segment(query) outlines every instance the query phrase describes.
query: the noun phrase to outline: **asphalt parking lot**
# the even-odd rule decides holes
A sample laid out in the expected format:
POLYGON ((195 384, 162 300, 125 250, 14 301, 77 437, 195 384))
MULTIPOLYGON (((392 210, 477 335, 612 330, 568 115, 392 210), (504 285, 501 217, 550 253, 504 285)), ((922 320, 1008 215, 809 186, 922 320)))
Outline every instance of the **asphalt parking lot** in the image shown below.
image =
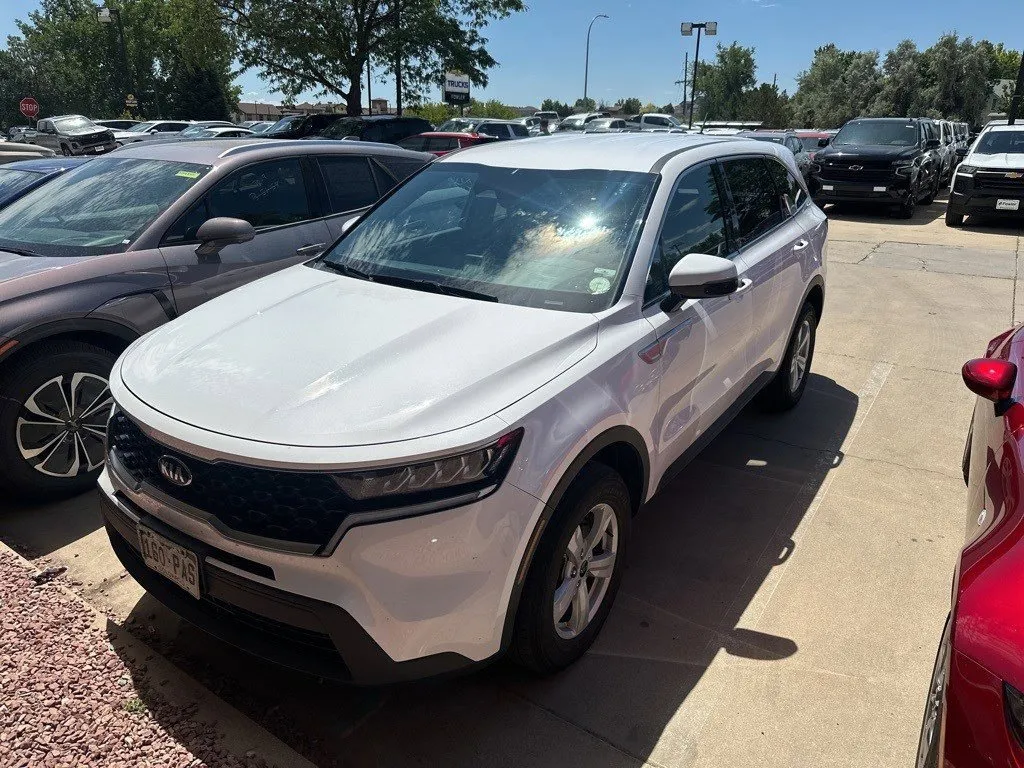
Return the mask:
POLYGON ((961 363, 983 353, 986 341, 1024 315, 1024 298, 1017 290, 1022 229, 1009 222, 980 223, 955 231, 944 226, 942 199, 905 222, 873 210, 831 209, 831 248, 825 311, 805 401, 789 415, 767 417, 749 409, 644 510, 635 528, 628 571, 611 617, 592 652, 559 677, 539 681, 503 664, 465 678, 375 690, 349 689, 288 673, 223 647, 168 614, 121 571, 101 529, 93 494, 45 507, 0 510, 0 538, 26 556, 62 564, 87 600, 167 653, 223 697, 323 766, 912 766, 928 677, 949 601, 950 580, 966 517, 960 462, 972 401, 959 377, 961 363))

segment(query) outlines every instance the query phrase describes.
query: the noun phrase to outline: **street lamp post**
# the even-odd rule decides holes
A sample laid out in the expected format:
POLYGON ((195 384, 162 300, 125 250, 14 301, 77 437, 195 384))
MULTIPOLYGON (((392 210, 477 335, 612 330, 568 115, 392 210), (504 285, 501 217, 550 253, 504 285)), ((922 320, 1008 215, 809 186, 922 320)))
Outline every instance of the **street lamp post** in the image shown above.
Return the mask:
POLYGON ((691 94, 688 127, 692 128, 697 74, 699 67, 699 53, 701 34, 702 29, 710 36, 717 35, 717 22, 712 21, 710 22, 682 22, 680 28, 682 36, 692 36, 694 28, 697 30, 697 35, 694 65, 694 69, 691 82, 691 94))
POLYGON ((583 98, 585 103, 587 99, 589 67, 589 47, 591 30, 593 25, 597 19, 602 18, 609 19, 610 17, 605 14, 598 14, 593 18, 588 27, 586 42, 585 65, 585 74, 583 98))
POLYGON ((119 42, 124 66, 127 79, 131 81, 131 86, 140 96, 142 95, 135 80, 134 74, 131 68, 126 48, 124 29, 120 9, 104 7, 96 8, 97 20, 101 23, 108 24, 115 20, 117 26, 119 42))

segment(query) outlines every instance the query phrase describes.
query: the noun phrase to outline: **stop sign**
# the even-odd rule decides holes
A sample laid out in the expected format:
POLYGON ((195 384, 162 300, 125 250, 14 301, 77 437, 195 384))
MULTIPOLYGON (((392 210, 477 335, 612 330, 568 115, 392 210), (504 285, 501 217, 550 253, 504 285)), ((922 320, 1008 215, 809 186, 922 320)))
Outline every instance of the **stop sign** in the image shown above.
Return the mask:
POLYGON ((26 97, 21 100, 19 105, 21 113, 28 118, 33 119, 39 114, 39 103, 32 97, 26 97))

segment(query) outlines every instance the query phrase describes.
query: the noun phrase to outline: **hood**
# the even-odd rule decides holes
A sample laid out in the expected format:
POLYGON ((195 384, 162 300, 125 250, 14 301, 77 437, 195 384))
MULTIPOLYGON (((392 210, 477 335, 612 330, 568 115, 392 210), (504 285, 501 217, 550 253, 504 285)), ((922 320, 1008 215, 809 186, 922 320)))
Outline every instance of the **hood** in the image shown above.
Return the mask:
POLYGON ((970 165, 980 168, 1000 170, 1012 170, 1024 168, 1024 154, 1020 153, 1006 153, 988 154, 972 153, 965 162, 970 165))
POLYGON ((867 159, 877 161, 893 161, 905 159, 913 159, 922 151, 917 147, 902 147, 887 145, 831 145, 817 150, 815 158, 817 162, 828 161, 836 161, 845 162, 860 159, 867 159))
POLYGON ((108 129, 101 126, 88 126, 69 130, 62 130, 60 134, 71 137, 81 137, 113 133, 108 129))
POLYGON ((5 142, 0 142, 0 153, 37 154, 41 156, 49 156, 55 154, 50 149, 36 145, 17 142, 5 142))
POLYGON ((407 440, 453 430, 488 418, 582 360, 596 347, 597 319, 594 315, 523 307, 434 294, 359 280, 301 265, 237 289, 194 310, 143 338, 121 358, 120 375, 125 386, 138 398, 163 414, 200 428, 243 439, 295 446, 340 447, 407 440))

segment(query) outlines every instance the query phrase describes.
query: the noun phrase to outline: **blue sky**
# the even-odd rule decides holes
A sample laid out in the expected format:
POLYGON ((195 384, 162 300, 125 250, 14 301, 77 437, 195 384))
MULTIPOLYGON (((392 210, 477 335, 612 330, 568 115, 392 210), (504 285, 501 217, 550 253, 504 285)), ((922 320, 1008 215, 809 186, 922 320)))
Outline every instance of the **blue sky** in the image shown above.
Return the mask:
MULTIPOLYGON (((720 42, 755 46, 759 80, 769 82, 777 73, 779 86, 794 91, 796 75, 810 63, 815 47, 831 42, 847 49, 877 49, 883 53, 908 36, 924 48, 946 31, 1005 43, 1018 49, 1024 46, 1024 11, 1021 0, 985 0, 982 11, 962 0, 865 0, 838 3, 827 0, 693 0, 526 0, 530 10, 491 25, 485 32, 490 41, 488 48, 500 65, 490 72, 490 86, 474 91, 475 98, 496 98, 514 105, 538 105, 545 96, 571 102, 582 96, 586 26, 596 13, 606 13, 612 18, 597 20, 591 38, 589 96, 611 102, 628 95, 659 104, 681 101, 681 87, 673 83, 681 78, 685 50, 692 56, 695 38, 682 38, 679 33, 680 21, 718 20, 720 42)), ((13 21, 39 5, 37 0, 0 0, 0 38, 17 31, 13 21)), ((278 100, 256 72, 246 72, 239 78, 247 100, 278 100)), ((373 95, 394 98, 393 83, 373 83, 373 95)), ((703 39, 700 57, 713 55, 715 38, 703 39)))

